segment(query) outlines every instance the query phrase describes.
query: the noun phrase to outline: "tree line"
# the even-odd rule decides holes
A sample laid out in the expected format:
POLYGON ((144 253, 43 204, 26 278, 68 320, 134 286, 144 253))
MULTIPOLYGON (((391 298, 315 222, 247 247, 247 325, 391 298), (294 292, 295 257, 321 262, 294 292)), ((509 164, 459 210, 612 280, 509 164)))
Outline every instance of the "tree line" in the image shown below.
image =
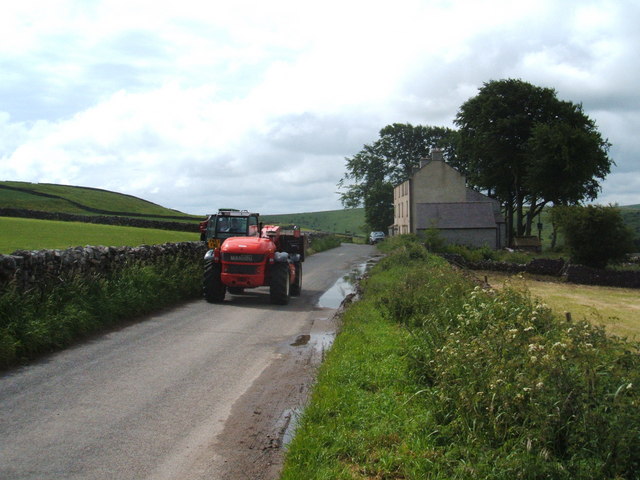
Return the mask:
POLYGON ((477 94, 461 105, 453 123, 458 129, 395 123, 381 129, 377 140, 346 160, 346 172, 338 184, 343 205, 347 208, 364 207, 366 221, 372 230, 386 230, 393 222, 393 187, 409 178, 414 168, 436 148, 443 150, 444 160, 466 176, 468 186, 499 200, 503 208, 510 243, 514 236, 530 235, 533 221, 546 205, 571 206, 594 200, 601 190, 600 183, 609 173, 614 162, 609 156, 610 143, 599 132, 595 122, 584 113, 582 105, 558 99, 555 89, 538 87, 517 78, 485 82, 477 94))

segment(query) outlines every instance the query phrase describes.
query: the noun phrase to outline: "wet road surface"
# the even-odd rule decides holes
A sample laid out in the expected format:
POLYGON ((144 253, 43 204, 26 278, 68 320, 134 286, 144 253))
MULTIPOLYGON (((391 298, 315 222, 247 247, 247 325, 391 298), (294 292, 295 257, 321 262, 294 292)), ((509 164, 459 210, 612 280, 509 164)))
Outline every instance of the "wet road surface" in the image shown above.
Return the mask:
POLYGON ((322 295, 377 253, 374 247, 345 244, 340 248, 310 256, 303 264, 303 292, 286 306, 269 305, 268 287, 248 291, 247 295, 228 295, 224 304, 214 305, 198 300, 153 315, 22 368, 3 374, 0 378, 0 479, 154 479, 243 478, 251 464, 261 473, 249 478, 271 478, 275 473, 260 465, 260 460, 272 465, 274 457, 251 457, 242 448, 265 451, 269 446, 280 447, 283 438, 271 438, 279 432, 284 435, 296 406, 289 404, 304 398, 313 369, 309 368, 330 344, 335 326, 331 321, 339 294, 322 295), (296 377, 304 367, 304 381, 296 377))

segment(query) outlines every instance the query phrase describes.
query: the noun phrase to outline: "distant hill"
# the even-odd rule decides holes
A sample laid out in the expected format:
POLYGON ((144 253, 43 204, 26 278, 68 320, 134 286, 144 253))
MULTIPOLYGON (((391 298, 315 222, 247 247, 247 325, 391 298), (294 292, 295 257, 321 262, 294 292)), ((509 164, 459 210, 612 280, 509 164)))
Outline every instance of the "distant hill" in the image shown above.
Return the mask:
POLYGON ((0 186, 0 208, 13 208, 38 211, 94 216, 101 215, 131 217, 177 221, 187 221, 202 220, 201 216, 190 215, 152 203, 134 196, 96 188, 39 183, 1 181, 0 186))
MULTIPOLYGON (((0 181, 0 209, 5 208, 87 216, 110 216, 127 217, 176 222, 200 222, 203 216, 192 215, 166 208, 135 196, 96 188, 53 184, 6 181, 0 181)), ((307 229, 324 231, 334 233, 349 233, 357 235, 364 235, 364 209, 355 209, 300 213, 296 214, 266 215, 261 217, 264 223, 294 224, 307 229)))
POLYGON ((337 210, 301 213, 273 215, 261 215, 261 220, 265 223, 274 223, 284 225, 296 225, 308 229, 334 233, 346 233, 356 235, 366 235, 368 232, 365 226, 364 208, 357 208, 355 209, 337 210))

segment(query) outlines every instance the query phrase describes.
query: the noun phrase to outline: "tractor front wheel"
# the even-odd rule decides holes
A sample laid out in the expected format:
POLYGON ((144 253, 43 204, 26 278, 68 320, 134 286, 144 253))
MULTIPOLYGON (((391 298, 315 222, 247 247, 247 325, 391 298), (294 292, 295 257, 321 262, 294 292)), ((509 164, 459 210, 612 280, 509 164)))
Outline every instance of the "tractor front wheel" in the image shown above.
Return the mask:
POLYGON ((210 261, 205 262, 203 283, 203 291, 206 301, 210 303, 221 303, 224 299, 226 291, 226 287, 221 280, 221 269, 220 265, 210 261))
POLYGON ((270 285, 270 300, 272 304, 285 305, 289 303, 290 293, 290 288, 289 267, 288 263, 275 263, 272 267, 270 285))

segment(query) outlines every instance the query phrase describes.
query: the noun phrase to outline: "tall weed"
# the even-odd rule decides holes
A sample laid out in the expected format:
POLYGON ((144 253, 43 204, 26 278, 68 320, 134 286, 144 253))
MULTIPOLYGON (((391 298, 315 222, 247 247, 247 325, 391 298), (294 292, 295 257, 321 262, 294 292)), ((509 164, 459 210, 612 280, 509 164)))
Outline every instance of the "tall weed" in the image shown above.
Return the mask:
POLYGON ((398 248, 379 265, 393 281, 381 289, 375 273, 365 286, 365 292, 376 292, 380 309, 386 317, 406 327, 411 335, 407 351, 414 378, 424 387, 414 401, 426 401, 436 422, 424 428, 433 432, 432 439, 446 450, 447 461, 438 465, 444 478, 633 478, 640 469, 640 418, 637 414, 640 382, 640 361, 637 347, 606 335, 603 330, 586 322, 566 323, 555 317, 549 308, 522 291, 510 288, 500 292, 486 291, 440 262, 430 259, 419 262, 412 245, 398 248))

